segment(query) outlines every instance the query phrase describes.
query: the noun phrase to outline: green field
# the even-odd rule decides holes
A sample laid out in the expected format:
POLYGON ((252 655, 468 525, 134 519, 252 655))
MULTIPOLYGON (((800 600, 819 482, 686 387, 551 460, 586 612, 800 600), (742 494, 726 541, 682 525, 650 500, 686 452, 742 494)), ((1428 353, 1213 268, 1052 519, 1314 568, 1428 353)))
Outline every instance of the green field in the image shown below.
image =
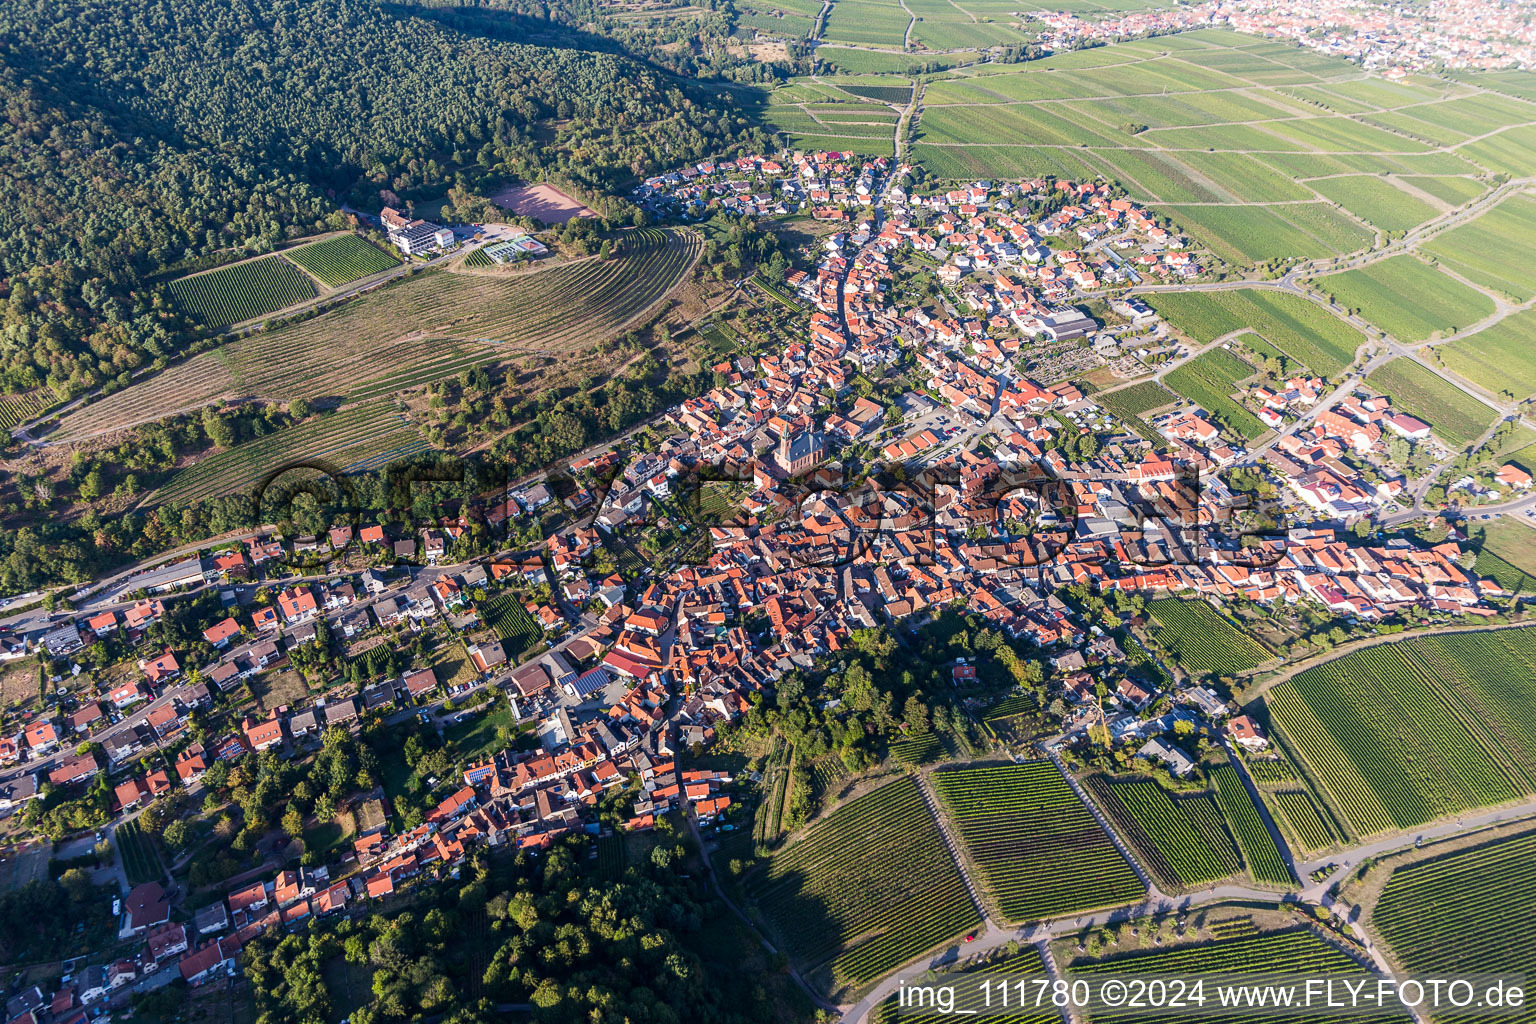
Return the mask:
POLYGON ((352 234, 345 234, 284 252, 285 257, 319 279, 330 288, 398 266, 401 261, 392 254, 387 253, 362 238, 352 234))
POLYGON ((900 54, 831 46, 821 46, 814 51, 819 65, 831 64, 841 71, 853 74, 918 74, 928 67, 936 70, 952 67, 975 60, 980 55, 973 51, 944 54, 900 54))
POLYGON ((1317 278, 1310 282, 1339 303, 1403 342, 1412 343, 1463 330, 1491 315, 1496 309, 1492 299, 1406 254, 1336 274, 1317 278))
POLYGON ((1519 519, 1501 518, 1480 525, 1468 533, 1477 553, 1477 560, 1473 568, 1476 575, 1492 579, 1507 591, 1514 593, 1536 593, 1536 531, 1519 519))
POLYGON ((1263 700, 1270 720, 1286 746, 1299 759, 1341 819, 1357 837, 1415 827, 1429 821, 1517 798, 1536 789, 1536 718, 1528 714, 1536 662, 1536 631, 1518 629, 1424 637, 1362 650, 1305 671, 1271 690, 1263 700))
POLYGON ((1517 401, 1536 393, 1536 347, 1530 343, 1536 335, 1536 310, 1526 309, 1514 313, 1481 331, 1435 349, 1446 368, 1496 394, 1506 394, 1517 401))
POLYGON ((377 397, 449 377, 473 366, 539 352, 558 359, 560 371, 610 361, 599 347, 663 300, 689 274, 702 250, 702 239, 694 231, 646 228, 625 232, 614 259, 592 258, 553 264, 517 274, 456 273, 438 268, 399 280, 306 321, 230 342, 216 351, 204 352, 68 414, 61 422, 58 437, 103 433, 235 395, 278 401, 377 397))
POLYGON ((1142 414, 1177 402, 1177 396, 1153 382, 1142 382, 1112 391, 1100 392, 1093 395, 1092 400, 1113 415, 1129 424, 1141 418, 1142 414))
POLYGON ((889 746, 890 755, 900 764, 906 766, 920 766, 933 763, 942 759, 948 754, 939 735, 928 733, 922 735, 893 742, 889 746))
POLYGON ((1164 380, 1168 387, 1199 405, 1212 421, 1241 438, 1251 441, 1269 430, 1258 417, 1240 404, 1231 396, 1240 390, 1238 382, 1253 376, 1256 372, 1254 367, 1224 349, 1216 348, 1202 354, 1166 374, 1164 380))
POLYGON ((1438 210, 1421 199, 1393 185, 1389 179, 1378 175, 1351 175, 1319 179, 1306 183, 1325 197, 1340 204, 1343 208, 1357 217, 1387 232, 1400 233, 1432 218, 1438 210))
POLYGON ((1334 379, 1354 360, 1355 351, 1364 339, 1358 331, 1313 302, 1299 296, 1263 289, 1245 289, 1210 292, 1174 292, 1149 295, 1145 298, 1170 324, 1201 344, 1248 327, 1278 350, 1323 378, 1334 379))
POLYGON ((113 834, 113 840, 117 844, 129 885, 134 886, 150 881, 163 880, 165 876, 161 869, 153 847, 153 840, 144 833, 136 820, 129 820, 120 825, 113 834))
MULTIPOLYGON (((1009 177, 1053 173, 1069 176, 1103 173, 1174 221, 1202 247, 1232 264, 1327 257, 1362 250, 1374 240, 1370 226, 1399 233, 1436 217, 1443 202, 1456 206, 1482 191, 1481 184, 1458 175, 1529 172, 1516 169, 1536 105, 1464 86, 1405 86, 1370 76, 1346 61, 1311 52, 1298 56, 1233 32, 1206 30, 1055 55, 1016 66, 962 68, 929 84, 916 130, 915 156, 937 177, 1009 177)), ((961 23, 952 10, 909 5, 919 18, 914 37, 951 45, 966 31, 981 37, 1010 30, 1009 26, 961 23)))
POLYGON ((1235 838, 1249 872, 1256 882, 1285 887, 1291 886, 1295 880, 1253 800, 1234 767, 1229 764, 1216 767, 1210 772, 1215 788, 1215 798, 1235 838))
POLYGON ((1493 423, 1497 415, 1495 411, 1410 359, 1399 356, 1366 377, 1367 385, 1390 397, 1394 407, 1431 425, 1435 435, 1454 447, 1469 445, 1493 423))
POLYGON ((1519 194, 1506 199, 1474 220, 1436 236, 1419 247, 1452 270, 1473 281, 1506 294, 1521 303, 1536 295, 1536 198, 1528 194, 1519 194))
POLYGON ((315 296, 317 291, 312 281, 284 259, 275 255, 240 263, 216 270, 172 281, 169 286, 172 297, 188 315, 212 327, 238 323, 268 314, 315 296))
POLYGON ((892 0, 836 0, 822 30, 822 38, 828 41, 901 49, 911 18, 901 6, 892 0))
MULTIPOLYGON (((1204 973, 1243 974, 1257 975, 1279 971, 1311 978, 1325 978, 1331 974, 1358 976, 1366 971, 1361 962, 1308 927, 1300 926, 1289 930, 1243 935, 1152 950, 1139 950, 1094 961, 1074 959, 1067 966, 1068 978, 1110 974, 1143 978, 1185 976, 1204 973)), ((1202 1015, 1198 1009, 1187 1006, 1160 1012, 1154 1009, 1094 1009, 1084 1017, 1094 1024, 1111 1024, 1118 1021, 1162 1021, 1192 1024, 1235 1017, 1218 1014, 1202 1015)), ((1332 1009, 1327 1013, 1296 1016, 1296 1020, 1325 1021, 1329 1024, 1350 1024, 1371 1020, 1407 1024, 1412 1018, 1405 1012, 1393 1015, 1369 1009, 1355 1014, 1332 1009)), ((1245 931, 1240 920, 1230 926, 1214 925, 1213 930, 1245 931)))
POLYGON ((831 993, 868 983, 926 951, 961 936, 981 922, 959 870, 949 854, 942 835, 914 781, 905 776, 840 807, 811 826, 803 837, 773 854, 765 867, 745 879, 747 891, 781 943, 803 968, 826 982, 831 993))
POLYGON ((1157 782, 1148 778, 1113 780, 1099 775, 1088 779, 1088 787, 1123 837, 1128 839, 1160 888, 1170 891, 1184 891, 1240 872, 1242 865, 1239 851, 1226 827, 1221 811, 1210 793, 1174 797, 1157 782))
POLYGON ((1194 675, 1231 675, 1249 670, 1273 657, 1270 651, 1251 636, 1234 626, 1204 601, 1184 601, 1174 597, 1152 601, 1147 608, 1158 627, 1150 634, 1157 644, 1168 651, 1175 663, 1194 675))
POLYGON ((35 388, 34 390, 0 396, 0 430, 10 431, 21 423, 36 416, 59 401, 56 396, 49 388, 35 388))
POLYGON ((1134 902, 1146 894, 1139 878, 1051 761, 1038 761, 1020 765, 936 771, 929 777, 971 861, 978 866, 978 882, 1010 923, 1020 923, 1134 902))
MULTIPOLYGON (((1370 916, 1369 927, 1379 935, 1404 973, 1452 976, 1471 974, 1506 975, 1528 973, 1536 958, 1536 930, 1531 927, 1530 910, 1536 903, 1536 834, 1528 833, 1496 840, 1394 869, 1370 916)), ((1529 1007, 1518 1015, 1503 1015, 1503 1019, 1531 1024, 1536 1015, 1529 1007)))

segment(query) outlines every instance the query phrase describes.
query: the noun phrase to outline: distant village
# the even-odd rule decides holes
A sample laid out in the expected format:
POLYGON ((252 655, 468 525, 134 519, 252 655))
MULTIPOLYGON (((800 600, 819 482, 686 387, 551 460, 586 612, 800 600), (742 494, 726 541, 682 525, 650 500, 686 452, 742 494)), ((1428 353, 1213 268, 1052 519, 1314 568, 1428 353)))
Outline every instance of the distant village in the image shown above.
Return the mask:
POLYGON ((1325 54, 1353 60, 1368 69, 1381 70, 1389 79, 1420 70, 1453 69, 1486 70, 1507 68, 1528 69, 1536 65, 1536 29, 1518 6, 1491 0, 1438 0, 1413 7, 1357 4, 1327 0, 1282 4, 1269 0, 1205 0, 1200 3, 1173 5, 1166 9, 1134 11, 1103 18, 1060 12, 1037 11, 1033 16, 1042 26, 1040 44, 1050 49, 1074 49, 1084 45, 1146 35, 1161 35, 1204 27, 1226 27, 1255 36, 1285 39, 1325 54))
MULTIPOLYGON (((510 748, 463 766, 421 823, 401 828, 382 795, 370 795, 344 860, 248 880, 209 906, 175 908, 158 881, 135 886, 122 901, 121 934, 145 940, 137 958, 88 968, 60 993, 40 993, 10 1019, 67 1021, 120 986, 165 969, 195 985, 228 968, 252 936, 389 896, 419 877, 454 869, 476 844, 539 851, 564 835, 598 830, 591 810, 607 790, 637 784, 623 827, 643 830, 680 808, 709 823, 730 811, 732 777, 682 766, 790 671, 810 671, 866 629, 919 625, 945 608, 961 608, 1046 660, 1065 680, 1062 697, 1078 708, 1094 700, 1091 671, 1101 675, 1154 755, 1177 766, 1178 749, 1139 717, 1154 695, 1115 672, 1118 648, 1056 595, 1065 586, 1281 607, 1308 604, 1365 624, 1400 613, 1491 616, 1510 595, 1464 568, 1459 544, 1374 539, 1348 529, 1398 496, 1402 479, 1368 484, 1345 456, 1378 447, 1386 434, 1423 439, 1430 429, 1377 398, 1347 392, 1330 403, 1323 381, 1301 375, 1248 396, 1268 425, 1281 430, 1316 412, 1259 458, 1187 402, 1144 437, 1070 381, 1037 381, 1018 368, 1032 346, 1124 347, 1077 303, 1114 285, 1187 279, 1201 270, 1180 236, 1105 183, 1029 180, 926 191, 913 185, 912 167, 840 153, 792 153, 695 164, 644 182, 635 198, 657 213, 695 219, 716 208, 770 217, 800 211, 831 227, 814 266, 788 273, 783 287, 808 316, 808 331, 778 351, 732 357, 715 365, 717 387, 666 412, 664 439, 650 452, 613 449, 576 460, 566 493, 535 479, 491 496, 486 521, 519 520, 561 503, 582 519, 534 550, 470 559, 455 554, 469 518, 399 537, 377 523, 306 539, 264 533, 138 574, 127 607, 74 616, 37 636, 7 638, 6 657, 44 650, 65 675, 82 650, 103 638, 141 636, 186 591, 262 584, 267 566, 292 550, 311 554, 347 548, 417 561, 421 573, 367 569, 316 582, 267 584, 268 602, 227 602, 221 615, 198 625, 215 658, 188 665, 185 650, 150 651, 133 678, 0 739, 0 767, 25 769, 0 788, 0 812, 14 812, 47 788, 78 787, 107 772, 117 813, 128 814, 176 787, 195 788, 211 765, 269 751, 301 757, 326 729, 356 729, 367 716, 432 714, 447 681, 420 665, 352 693, 231 721, 206 743, 179 743, 190 717, 322 637, 344 643, 446 627, 467 637, 481 625, 469 593, 544 586, 550 597, 526 602, 546 649, 518 665, 518 649, 495 639, 465 640, 477 687, 505 694, 518 720, 535 726, 538 749, 510 748), (704 558, 637 579, 594 568, 606 542, 677 523, 677 495, 706 469, 740 485, 734 521, 709 526, 704 558), (1241 547, 1219 531, 1240 504, 1222 471, 1249 465, 1311 516, 1241 547), (878 474, 847 478, 853 464, 877 463, 936 481, 926 510, 878 474), (938 282, 938 304, 896 303, 892 283, 916 265, 938 282), (893 398, 857 385, 899 370, 913 385, 893 398), (142 771, 138 759, 156 748, 175 749, 173 768, 142 771), (1036 484, 999 494, 1000 483, 1018 478, 1036 484)), ((1185 684, 1178 695, 1191 714, 1220 722, 1230 710, 1211 689, 1185 684)), ((1239 744, 1263 744, 1254 723, 1239 717, 1225 726, 1239 744)), ((1134 299, 1121 310, 1127 324, 1150 324, 1157 314, 1134 299)), ((1506 486, 1529 489, 1531 478, 1511 465, 1506 486)))

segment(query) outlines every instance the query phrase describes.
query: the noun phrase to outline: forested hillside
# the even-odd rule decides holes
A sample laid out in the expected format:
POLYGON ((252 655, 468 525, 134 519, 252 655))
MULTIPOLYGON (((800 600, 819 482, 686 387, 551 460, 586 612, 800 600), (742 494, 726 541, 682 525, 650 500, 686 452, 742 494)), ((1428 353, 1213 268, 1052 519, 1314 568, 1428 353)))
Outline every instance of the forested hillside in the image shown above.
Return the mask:
POLYGON ((750 130, 723 93, 624 54, 618 44, 498 11, 465 21, 448 11, 356 0, 122 0, 16 0, 0 8, 0 187, 7 197, 0 214, 0 382, 7 390, 47 384, 76 392, 182 349, 189 334, 149 279, 166 269, 232 246, 262 246, 329 225, 340 200, 377 207, 381 188, 397 193, 550 174, 591 189, 610 189, 639 174, 727 148, 750 130), (526 45, 512 38, 567 39, 562 47, 526 45))

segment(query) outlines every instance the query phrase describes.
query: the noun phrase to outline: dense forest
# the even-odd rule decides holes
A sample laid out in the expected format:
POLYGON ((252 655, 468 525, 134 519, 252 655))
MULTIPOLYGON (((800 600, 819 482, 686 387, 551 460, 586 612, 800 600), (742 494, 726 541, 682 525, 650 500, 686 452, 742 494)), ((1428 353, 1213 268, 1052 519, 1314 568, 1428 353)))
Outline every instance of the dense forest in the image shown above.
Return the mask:
POLYGON ((258 1021, 326 1022, 348 1016, 353 1024, 424 1019, 459 1024, 504 1019, 497 1006, 528 1013, 533 1022, 661 1024, 688 1021, 704 1024, 804 1019, 806 1007, 793 1003, 789 1013, 769 989, 784 989, 782 974, 743 976, 743 958, 757 951, 722 940, 721 920, 730 912, 713 897, 701 871, 687 871, 684 847, 666 831, 658 831, 646 858, 638 859, 642 842, 630 841, 629 863, 616 876, 594 862, 577 860, 591 845, 584 839, 565 840, 541 856, 492 857, 483 852, 457 878, 422 887, 396 911, 254 943, 243 954, 243 966, 257 999, 258 1021))
POLYGON ((748 142, 765 145, 725 91, 627 53, 623 43, 509 10, 464 11, 357 0, 242 0, 213 4, 187 0, 16 0, 0 9, 0 185, 9 201, 0 207, 0 386, 10 391, 46 384, 66 396, 185 350, 191 330, 173 311, 156 277, 230 249, 260 251, 283 239, 339 225, 339 203, 376 210, 386 189, 405 199, 518 179, 554 177, 595 197, 640 175, 748 142))

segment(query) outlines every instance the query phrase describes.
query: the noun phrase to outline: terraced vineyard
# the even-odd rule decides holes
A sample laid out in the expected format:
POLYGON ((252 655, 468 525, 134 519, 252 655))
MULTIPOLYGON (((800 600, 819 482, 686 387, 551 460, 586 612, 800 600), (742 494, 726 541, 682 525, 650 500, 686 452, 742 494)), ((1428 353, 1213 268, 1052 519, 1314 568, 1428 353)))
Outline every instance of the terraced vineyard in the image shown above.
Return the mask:
POLYGON ((936 771, 929 777, 971 861, 978 865, 981 885, 1009 922, 1022 923, 1134 902, 1145 896, 1145 889, 1089 809, 1085 807, 1053 763, 1044 761, 1005 766, 936 771))
POLYGON ((1220 810, 1209 793, 1173 799, 1161 785, 1150 779, 1111 780, 1099 775, 1088 778, 1088 786, 1119 830, 1130 841, 1162 889, 1183 890, 1236 874, 1242 866, 1238 850, 1227 830, 1220 810))
POLYGON ((400 260, 357 235, 348 233, 287 251, 282 255, 332 288, 400 265, 400 260))
POLYGON ((1295 880, 1273 838, 1235 768, 1230 765, 1220 765, 1211 772, 1217 804, 1229 824, 1250 874, 1256 882, 1289 887, 1295 880))
POLYGON ((171 295, 188 315, 214 327, 243 322, 273 312, 315 296, 317 291, 310 279, 281 257, 273 255, 173 281, 169 285, 171 295))
MULTIPOLYGON (((1358 975, 1366 972, 1366 967, 1343 950, 1306 927, 1221 938, 1214 941, 1127 953, 1094 961, 1076 960, 1067 965, 1066 974, 1074 978, 1105 974, 1133 975, 1147 978, 1212 973, 1252 974, 1271 973, 1280 968, 1289 974, 1318 977, 1336 974, 1358 975)), ((1094 1009, 1086 1017, 1095 1024, 1112 1024, 1117 1021, 1177 1021, 1181 1024, 1199 1024, 1211 1020, 1232 1020, 1231 1011, 1203 1014, 1198 1009, 1182 1008, 1162 1014, 1142 1009, 1130 1010, 1094 1009)), ((1391 1016, 1371 1009, 1355 1014, 1332 1010, 1311 1016, 1292 1016, 1288 1019, 1344 1024, 1368 1020, 1407 1024, 1411 1019, 1406 1012, 1391 1016)))
POLYGON ((424 442, 388 401, 381 400, 313 418, 199 460, 176 472, 170 481, 150 498, 151 503, 177 502, 183 504, 240 492, 247 492, 265 476, 296 460, 314 460, 346 469, 373 461, 381 453, 398 452, 424 442))
POLYGON ((1358 651, 1303 672, 1267 693, 1268 717, 1348 828, 1358 836, 1414 827, 1431 820, 1514 799, 1536 790, 1536 716, 1528 715, 1536 670, 1536 632, 1525 628, 1423 637, 1358 651))
POLYGON ((1175 661, 1193 674, 1233 675, 1250 669, 1272 658, 1269 650, 1248 634, 1236 628, 1204 601, 1184 601, 1174 597, 1151 602, 1148 609, 1159 627, 1152 635, 1156 642, 1171 654, 1175 661))
POLYGON ((371 398, 453 376, 464 369, 531 351, 561 354, 563 365, 571 365, 644 314, 683 280, 702 250, 699 236, 691 231, 644 229, 627 233, 618 255, 606 261, 595 258, 512 274, 452 273, 441 269, 402 279, 301 324, 247 338, 202 354, 70 414, 60 423, 59 438, 92 436, 226 398, 254 396, 269 400, 371 398))
POLYGON ((936 762, 945 756, 946 752, 940 737, 933 732, 890 743, 890 754, 898 763, 908 766, 919 766, 936 762))
POLYGON ((37 388, 32 390, 15 394, 0 396, 0 429, 10 431, 22 423, 36 416, 58 400, 51 390, 44 388, 37 388))
MULTIPOLYGON (((1467 974, 1528 975, 1536 957, 1536 931, 1531 928, 1531 908, 1536 905, 1536 833, 1525 833, 1394 869, 1369 920, 1406 973, 1452 977, 1467 974)), ((1499 1019, 1529 1024, 1536 1020, 1536 1008, 1527 1004, 1525 1011, 1499 1019)), ((1436 1022, 1471 1021, 1474 1015, 1437 1015, 1436 1022)))
POLYGON ((782 947, 833 992, 866 984, 926 951, 973 929, 981 921, 941 834, 912 778, 904 777, 840 807, 809 829, 804 837, 774 854, 764 869, 746 878, 746 889, 771 926, 782 947))

